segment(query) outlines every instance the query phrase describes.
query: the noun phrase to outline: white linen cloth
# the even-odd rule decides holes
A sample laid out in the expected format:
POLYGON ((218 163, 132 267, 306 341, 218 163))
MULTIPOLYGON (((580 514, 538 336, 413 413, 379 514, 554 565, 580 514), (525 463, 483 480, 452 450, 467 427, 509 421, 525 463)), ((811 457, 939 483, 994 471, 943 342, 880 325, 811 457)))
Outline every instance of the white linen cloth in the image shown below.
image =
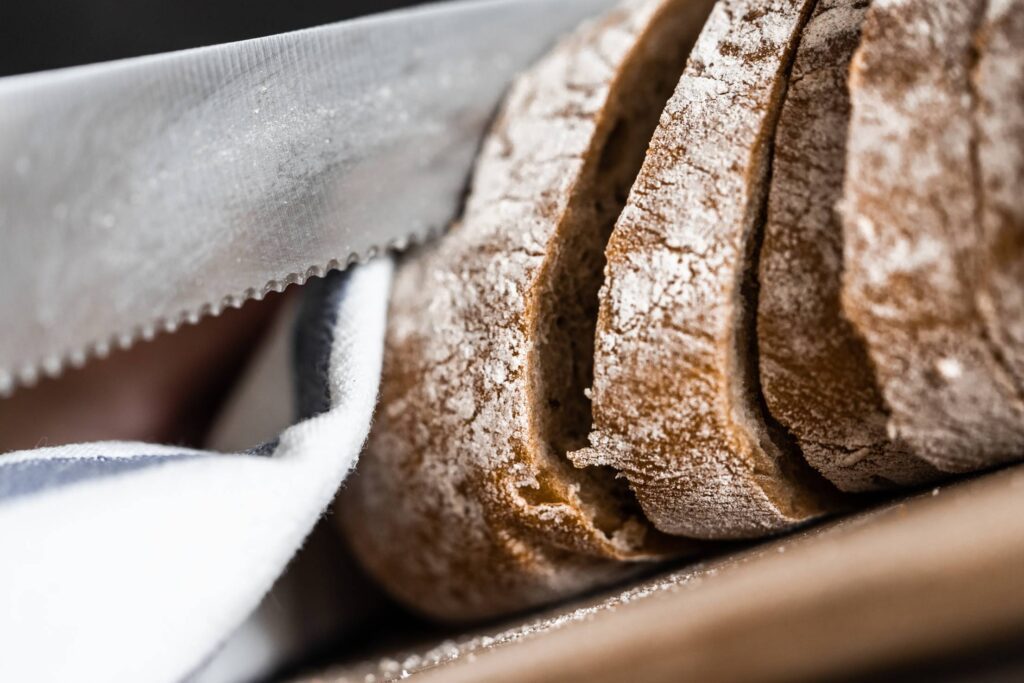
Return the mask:
POLYGON ((312 305, 308 296, 297 327, 299 401, 310 416, 287 428, 267 446, 233 454, 139 443, 103 442, 31 450, 0 456, 0 599, 0 681, 161 681, 242 679, 258 673, 215 658, 216 653, 256 607, 299 548, 353 466, 368 432, 379 384, 391 261, 382 259, 321 280, 312 305))

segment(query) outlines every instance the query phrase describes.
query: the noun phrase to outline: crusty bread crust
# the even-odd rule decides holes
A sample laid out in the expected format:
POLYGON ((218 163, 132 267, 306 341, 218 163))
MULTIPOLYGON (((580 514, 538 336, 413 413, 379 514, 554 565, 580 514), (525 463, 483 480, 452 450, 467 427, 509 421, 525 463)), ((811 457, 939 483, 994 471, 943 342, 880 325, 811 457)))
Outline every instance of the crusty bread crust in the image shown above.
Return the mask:
MULTIPOLYGON (((685 60, 688 35, 695 37, 710 3, 700 0, 629 0, 601 20, 584 26, 516 82, 481 152, 463 219, 442 241, 401 265, 393 289, 380 404, 366 452, 341 502, 341 518, 359 558, 392 594, 423 612, 444 619, 476 619, 524 609, 637 571, 637 562, 677 551, 644 521, 635 502, 612 491, 609 473, 574 469, 559 449, 574 437, 560 425, 578 422, 585 383, 574 397, 559 394, 589 371, 563 368, 545 358, 581 358, 570 337, 559 332, 559 315, 572 330, 586 317, 586 274, 566 279, 567 263, 601 275, 603 245, 639 165, 659 112, 685 60), (671 70, 659 102, 650 101, 661 71, 671 70), (556 290, 560 283, 581 288, 571 296, 556 290), (575 414, 561 422, 556 411, 575 414), (596 253, 596 259, 583 258, 579 251, 596 253)), ((596 309, 598 283, 593 285, 591 308, 596 309)))
POLYGON ((703 538, 744 538, 781 530, 821 514, 828 507, 816 491, 825 485, 769 424, 760 403, 751 290, 769 169, 771 141, 792 54, 813 4, 810 0, 721 0, 713 10, 653 139, 649 153, 610 241, 598 326, 593 393, 595 426, 590 447, 572 455, 578 466, 609 465, 625 473, 652 524, 664 532, 703 538))
POLYGON ((889 411, 889 436, 902 440, 934 466, 945 471, 967 471, 1009 460, 1024 452, 1024 413, 1014 383, 989 338, 975 298, 982 282, 978 250, 981 239, 969 71, 973 63, 972 34, 982 19, 982 0, 942 3, 925 0, 878 0, 867 14, 861 45, 853 61, 850 80, 852 111, 843 204, 845 245, 844 310, 865 339, 889 411))
POLYGON ((769 411, 795 437, 806 460, 841 490, 857 492, 921 483, 936 478, 938 472, 886 436, 887 413, 864 344, 842 312, 840 302, 843 252, 842 222, 834 207, 841 197, 849 112, 847 74, 868 5, 862 0, 820 0, 801 38, 775 137, 770 196, 759 266, 758 335, 761 385, 769 411))
POLYGON ((711 539, 756 537, 800 524, 841 504, 832 487, 802 461, 794 436, 810 462, 841 488, 853 491, 926 481, 938 475, 997 463, 1024 452, 1024 295, 1021 291, 1024 213, 1017 189, 1024 172, 1024 79, 1020 0, 977 0, 947 4, 916 0, 876 0, 852 63, 865 2, 856 0, 719 0, 643 158, 646 140, 674 78, 712 0, 626 0, 618 10, 580 30, 516 83, 481 153, 463 220, 448 236, 401 265, 393 289, 380 407, 362 463, 341 499, 340 519, 362 563, 400 600, 436 618, 464 621, 521 610, 624 577, 647 561, 696 547, 660 533, 711 539), (830 210, 842 187, 843 225, 830 210), (849 62, 852 98, 844 93, 849 62), (583 396, 592 382, 593 409, 583 396))
POLYGON ((981 284, 978 291, 980 309, 985 318, 988 333, 995 346, 995 351, 1014 378, 1019 396, 1024 396, 1024 47, 1024 2, 1020 0, 989 0, 984 20, 977 34, 975 48, 978 58, 972 76, 974 115, 981 212, 982 235, 980 260, 981 284))

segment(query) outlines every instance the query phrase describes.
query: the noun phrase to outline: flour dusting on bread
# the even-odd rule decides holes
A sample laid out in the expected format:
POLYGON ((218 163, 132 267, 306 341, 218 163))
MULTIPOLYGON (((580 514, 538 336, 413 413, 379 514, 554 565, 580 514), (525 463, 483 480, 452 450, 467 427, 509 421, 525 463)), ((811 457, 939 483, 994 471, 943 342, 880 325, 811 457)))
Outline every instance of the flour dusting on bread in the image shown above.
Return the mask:
POLYGON ((974 59, 973 35, 982 20, 984 2, 935 3, 926 0, 880 0, 872 5, 850 75, 852 111, 843 202, 845 236, 843 309, 865 339, 889 412, 889 437, 900 440, 938 469, 955 472, 975 469, 1018 457, 1024 450, 1024 410, 1013 383, 992 347, 974 295, 982 281, 978 256, 981 229, 973 148, 972 97, 969 78, 974 59))
POLYGON ((841 220, 834 208, 842 193, 846 141, 850 115, 846 81, 851 59, 858 43, 867 5, 863 0, 819 0, 799 45, 775 139, 771 186, 764 240, 760 256, 760 289, 757 331, 762 387, 770 413, 795 437, 806 460, 843 491, 862 491, 921 483, 936 478, 937 472, 902 445, 890 440, 886 431, 887 413, 862 339, 842 313, 840 301, 843 239, 841 220))
POLYGON ((771 424, 760 403, 754 337, 754 277, 773 136, 794 49, 814 3, 808 0, 721 0, 713 10, 653 138, 648 156, 610 241, 599 320, 593 394, 595 425, 590 447, 572 455, 577 465, 611 465, 626 474, 651 522, 664 532, 703 538, 744 538, 784 529, 824 513, 828 504, 818 492, 827 488, 771 424))
POLYGON ((670 548, 641 516, 627 489, 603 472, 574 469, 560 449, 573 440, 589 372, 586 360, 579 368, 545 367, 545 357, 556 359, 575 353, 557 326, 560 317, 568 330, 586 329, 587 289, 595 311, 603 245, 642 159, 650 134, 682 66, 708 2, 632 0, 581 29, 516 82, 482 150, 463 218, 441 242, 410 259, 399 268, 393 290, 380 407, 363 462, 343 500, 343 519, 357 553, 395 595, 436 616, 458 619, 508 612, 613 580, 640 568, 633 562, 662 556, 670 548), (558 413, 576 412, 560 423, 558 413))

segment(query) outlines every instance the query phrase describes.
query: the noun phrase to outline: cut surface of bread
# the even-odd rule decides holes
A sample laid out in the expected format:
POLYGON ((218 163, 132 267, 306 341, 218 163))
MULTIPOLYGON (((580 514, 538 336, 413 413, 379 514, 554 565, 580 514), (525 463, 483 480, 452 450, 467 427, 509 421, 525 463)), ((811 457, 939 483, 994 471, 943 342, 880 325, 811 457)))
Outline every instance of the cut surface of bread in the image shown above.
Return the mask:
POLYGON ((968 81, 975 59, 972 37, 984 18, 984 3, 979 0, 940 4, 923 0, 880 0, 871 6, 851 69, 850 90, 852 107, 843 203, 844 229, 843 309, 865 340, 889 413, 888 432, 938 469, 959 473, 1007 461, 1024 453, 1024 412, 1015 383, 988 331, 975 294, 983 287, 982 225, 972 112, 976 101, 968 81))
POLYGON ((980 309, 985 318, 989 336, 995 346, 994 351, 1013 376, 1019 396, 1024 396, 1024 47, 1024 0, 989 0, 985 15, 975 41, 976 64, 972 72, 972 85, 979 193, 982 245, 979 266, 982 280, 978 292, 980 309))
POLYGON ((842 193, 849 110, 847 75, 868 5, 865 0, 819 0, 801 38, 775 137, 770 194, 760 258, 757 332, 762 390, 770 413, 795 437, 806 460, 841 490, 856 492, 916 484, 936 478, 937 472, 901 445, 891 442, 886 431, 887 414, 863 341, 843 315, 840 302, 843 252, 842 222, 834 208, 842 193))
POLYGON ((590 382, 593 332, 605 241, 641 163, 647 143, 711 4, 709 0, 629 0, 600 20, 586 24, 516 82, 482 150, 462 221, 441 241, 400 266, 393 288, 380 401, 374 426, 360 466, 340 500, 340 518, 359 558, 393 595, 419 610, 441 619, 476 619, 520 610, 604 583, 636 570, 638 562, 681 551, 684 546, 661 536, 646 523, 627 487, 606 470, 573 468, 564 452, 584 445, 591 418, 584 391, 590 382))
POLYGON ((756 267, 774 131, 795 46, 814 4, 809 0, 721 0, 713 10, 653 138, 647 158, 609 242, 597 333, 593 393, 594 428, 590 447, 571 454, 577 466, 612 466, 626 475, 649 520, 663 532, 701 538, 746 538, 781 530, 823 514, 832 488, 805 464, 786 437, 767 417, 760 394, 756 352, 756 267))

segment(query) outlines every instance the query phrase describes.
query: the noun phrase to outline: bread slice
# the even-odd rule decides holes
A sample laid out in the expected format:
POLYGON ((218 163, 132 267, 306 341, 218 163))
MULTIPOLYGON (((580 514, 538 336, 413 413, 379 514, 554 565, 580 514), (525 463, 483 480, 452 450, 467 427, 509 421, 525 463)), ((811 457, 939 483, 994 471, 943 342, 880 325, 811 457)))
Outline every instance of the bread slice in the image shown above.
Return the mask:
POLYGON ((598 323, 593 392, 594 427, 589 447, 571 455, 577 466, 611 466, 624 472, 652 524, 664 532, 702 538, 748 538, 783 529, 822 514, 829 504, 819 492, 828 488, 767 417, 760 397, 755 335, 757 253, 769 172, 772 139, 794 49, 813 6, 811 0, 721 0, 713 10, 652 141, 651 148, 610 241, 598 323))
POLYGON ((1019 396, 1024 395, 1024 194, 1024 36, 1024 0, 990 0, 975 42, 976 63, 972 73, 972 86, 980 208, 982 233, 980 260, 981 285, 978 291, 979 308, 985 318, 987 332, 995 347, 994 351, 1013 377, 1019 396))
POLYGON ((648 527, 627 487, 606 470, 575 470, 564 453, 584 445, 591 418, 584 391, 590 382, 593 335, 605 242, 641 163, 647 143, 711 4, 710 0, 628 0, 602 19, 585 25, 515 83, 481 153, 463 219, 442 241, 401 265, 393 289, 379 409, 363 460, 341 499, 340 518, 359 558, 395 597, 436 618, 460 620, 493 616, 526 608, 617 579, 638 569, 636 563, 681 550, 648 527))
POLYGON ((843 201, 845 270, 843 286, 843 308, 866 342, 889 412, 889 437, 906 442, 917 454, 942 471, 966 472, 1005 461, 1024 453, 1024 410, 1012 377, 988 333, 975 299, 985 280, 978 251, 982 241, 979 198, 969 74, 974 62, 972 34, 984 17, 982 0, 942 3, 919 0, 881 0, 872 5, 851 70, 850 87, 852 110, 843 201))
POLYGON ((936 478, 936 471, 886 435, 887 414, 863 341, 843 315, 840 302, 843 249, 842 222, 834 208, 841 197, 850 111, 846 79, 868 4, 862 0, 819 0, 800 41, 775 137, 770 196, 760 260, 757 333, 762 391, 771 414, 795 437, 806 460, 841 490, 857 492, 919 483, 936 478))

